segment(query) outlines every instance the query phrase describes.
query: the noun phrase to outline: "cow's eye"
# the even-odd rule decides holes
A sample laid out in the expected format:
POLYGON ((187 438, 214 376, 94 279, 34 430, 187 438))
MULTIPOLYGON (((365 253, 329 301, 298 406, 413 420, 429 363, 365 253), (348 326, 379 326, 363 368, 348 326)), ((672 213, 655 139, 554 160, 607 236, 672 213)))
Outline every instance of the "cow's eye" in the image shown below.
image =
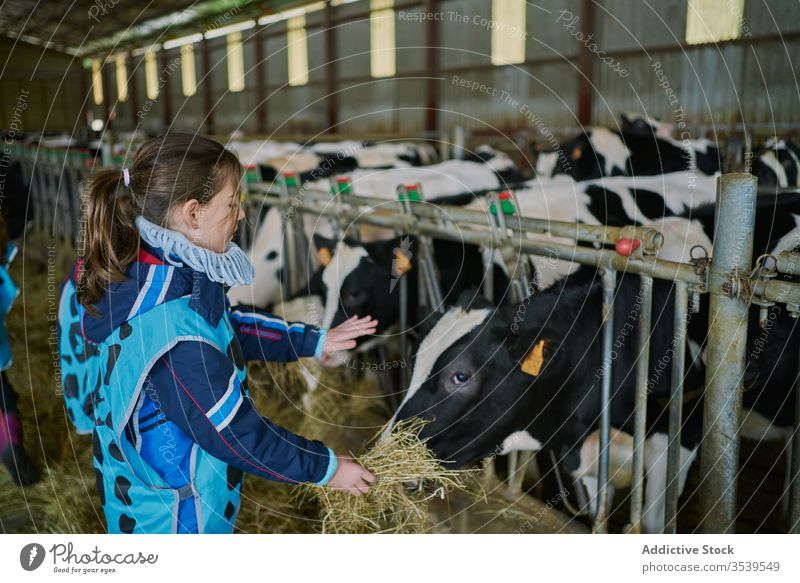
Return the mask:
POLYGON ((470 377, 466 373, 458 372, 451 375, 451 382, 455 385, 461 385, 468 381, 470 377))
POLYGON ((352 291, 349 291, 343 294, 343 301, 348 304, 351 304, 359 302, 365 299, 365 294, 360 290, 356 290, 352 291))

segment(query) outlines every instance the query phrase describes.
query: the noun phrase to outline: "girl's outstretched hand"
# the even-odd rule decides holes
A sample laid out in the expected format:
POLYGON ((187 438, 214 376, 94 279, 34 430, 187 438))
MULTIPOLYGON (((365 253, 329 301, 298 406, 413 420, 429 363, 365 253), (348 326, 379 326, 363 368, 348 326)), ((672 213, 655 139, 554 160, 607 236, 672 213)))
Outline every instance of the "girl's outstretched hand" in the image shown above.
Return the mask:
POLYGON ((354 316, 332 329, 328 330, 323 347, 323 352, 328 354, 343 350, 349 350, 356 347, 356 338, 375 333, 378 322, 370 316, 366 316, 361 318, 354 316))
POLYGON ((359 496, 368 492, 370 484, 374 483, 375 479, 374 475, 352 459, 338 456, 338 465, 335 473, 327 485, 333 489, 345 491, 355 496, 359 496))

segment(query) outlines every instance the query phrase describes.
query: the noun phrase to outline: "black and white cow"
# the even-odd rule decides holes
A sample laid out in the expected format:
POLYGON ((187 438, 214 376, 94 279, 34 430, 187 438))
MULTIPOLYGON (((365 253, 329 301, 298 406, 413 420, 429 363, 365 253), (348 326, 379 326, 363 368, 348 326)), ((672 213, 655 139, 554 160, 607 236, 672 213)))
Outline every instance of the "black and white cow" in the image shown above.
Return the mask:
POLYGON ((773 186, 782 188, 800 186, 800 148, 791 142, 775 138, 768 141, 761 150, 757 151, 753 163, 752 174, 756 176, 760 187, 769 187, 773 186))
MULTIPOLYGON (((470 199, 491 190, 506 189, 511 184, 515 185, 521 182, 519 169, 509 156, 488 146, 478 146, 468 159, 460 160, 449 160, 432 165, 415 168, 405 168, 401 167, 378 169, 361 169, 346 173, 356 194, 392 200, 396 199, 398 186, 409 184, 419 184, 426 199, 430 201, 453 200, 464 197, 470 199)), ((327 188, 328 182, 323 180, 320 185, 327 188)))
MULTIPOLYGON (((416 240, 411 237, 398 237, 391 240, 366 243, 344 240, 339 242, 316 235, 315 242, 316 248, 325 249, 332 255, 330 261, 315 278, 311 293, 318 293, 324 298, 324 309, 321 326, 325 328, 335 327, 354 315, 372 315, 378 322, 377 335, 381 335, 398 322, 400 309, 399 291, 397 285, 401 277, 407 278, 409 319, 415 327, 431 315, 418 313, 418 280, 420 273, 416 240)), ((463 290, 475 288, 472 293, 476 295, 484 277, 481 251, 477 246, 443 239, 432 239, 433 259, 437 266, 439 283, 445 305, 453 304, 463 290)), ((505 292, 508 282, 505 270, 495 264, 493 275, 499 298, 505 292)), ((369 343, 370 338, 358 339, 359 346, 369 343)))
POLYGON ((426 166, 438 162, 438 153, 431 144, 424 142, 417 142, 393 141, 370 144, 358 141, 344 141, 340 142, 318 142, 307 147, 307 150, 328 159, 336 157, 349 157, 354 160, 356 168, 385 168, 421 166, 426 166))
MULTIPOLYGON (((568 177, 531 180, 515 191, 519 214, 525 217, 586 224, 615 226, 636 225, 649 226, 664 233, 666 242, 657 255, 660 259, 688 262, 690 248, 682 242, 688 239, 703 239, 696 242, 710 250, 710 242, 703 238, 701 228, 696 224, 685 220, 687 209, 714 202, 716 195, 716 177, 699 175, 692 178, 681 172, 656 176, 634 177, 609 177, 590 181, 576 182, 568 177)), ((536 281, 538 289, 545 289, 578 267, 569 256, 561 256, 555 250, 547 256, 531 255, 530 259, 536 270, 536 281)), ((548 235, 529 235, 531 239, 572 245, 574 240, 548 235)), ((488 201, 479 198, 468 205, 469 209, 488 212, 488 201)))
POLYGON ((317 180, 361 168, 371 169, 421 166, 437 162, 438 155, 434 147, 424 142, 388 142, 372 144, 360 141, 320 142, 303 146, 295 142, 266 141, 231 141, 225 146, 237 153, 244 166, 258 166, 262 180, 273 181, 282 173, 294 173, 304 182, 317 180))
MULTIPOLYGON (((688 261, 690 248, 683 241, 691 240, 710 248, 701 226, 680 216, 689 206, 714 200, 715 178, 699 177, 689 185, 683 172, 673 175, 639 178, 627 177, 609 178, 593 182, 577 183, 567 177, 530 181, 525 188, 516 191, 519 212, 522 216, 595 225, 620 225, 637 224, 648 225, 667 234, 667 243, 658 253, 659 258, 675 261, 688 261)), ((350 241, 338 247, 323 237, 316 237, 315 243, 333 251, 335 260, 322 269, 316 280, 324 284, 325 315, 322 322, 323 326, 335 325, 353 315, 372 315, 380 321, 379 332, 395 324, 399 313, 399 300, 386 283, 391 275, 392 257, 376 253, 369 245, 350 241)), ((437 240, 435 260, 442 274, 444 291, 458 290, 459 286, 451 287, 452 276, 447 275, 454 265, 469 272, 463 274, 465 284, 479 285, 481 265, 478 248, 457 244, 437 240), (454 245, 457 252, 453 255, 448 247, 454 245)), ((545 289, 579 267, 569 256, 562 256, 555 249, 548 256, 530 255, 536 288, 545 289)), ((531 239, 552 243, 574 244, 572 239, 547 235, 529 235, 531 239)), ((508 279, 498 265, 494 288, 498 299, 502 298, 505 287, 498 283, 508 279)), ((476 198, 467 208, 489 214, 486 199, 476 198)), ((397 247, 397 241, 375 243, 377 249, 397 247)), ((409 287, 416 289, 416 279, 409 287)), ((318 288, 310 293, 321 293, 318 288)))
POLYGON ((266 160, 259 164, 261 178, 267 182, 274 181, 280 174, 290 172, 295 173, 303 184, 361 169, 409 168, 419 165, 425 165, 436 159, 436 153, 430 145, 407 142, 397 142, 370 144, 348 141, 346 142, 323 142, 307 146, 298 151, 287 156, 266 160))
MULTIPOLYGON (((561 464, 585 484, 592 498, 597 491, 597 431, 600 412, 599 398, 602 376, 602 289, 595 270, 585 269, 568 277, 566 283, 547 290, 521 305, 498 308, 467 301, 451 309, 434 324, 417 349, 410 386, 392 422, 418 417, 428 421, 421 434, 438 458, 452 462, 455 467, 465 467, 491 455, 521 449, 554 451, 561 464)), ((645 447, 646 487, 643 526, 650 533, 663 529, 667 446, 667 414, 660 398, 669 395, 670 371, 659 364, 675 350, 672 341, 672 285, 657 280, 654 285, 654 304, 662 308, 654 318, 650 357, 648 429, 645 447)), ((621 274, 615 296, 614 347, 611 385, 612 465, 610 476, 611 486, 629 486, 635 383, 637 322, 640 310, 638 276, 621 274)), ((699 400, 687 402, 681 439, 679 485, 682 490, 701 435, 699 400)), ((687 392, 703 385, 701 360, 689 357, 685 385, 687 392)))
MULTIPOLYGON (((426 334, 417 351, 411 382, 395 421, 417 416, 432 420, 423 433, 438 456, 463 466, 493 451, 505 453, 515 449, 556 449, 570 470, 593 491, 597 449, 596 435, 592 433, 597 414, 597 395, 600 352, 600 292, 594 270, 585 268, 518 306, 497 308, 474 304, 454 307, 426 334)), ((755 439, 786 439, 791 430, 798 347, 797 321, 775 305, 762 325, 758 307, 751 307, 741 435, 755 439)), ((622 487, 630 473, 630 434, 638 309, 638 278, 622 274, 616 295, 612 391, 612 484, 622 487)), ((657 531, 663 511, 660 481, 664 479, 665 423, 659 397, 668 385, 669 372, 662 357, 672 348, 671 284, 656 280, 653 305, 659 306, 651 338, 651 372, 647 386, 651 392, 646 450, 648 504, 655 513, 645 514, 645 528, 657 531)), ((756 211, 755 253, 797 248, 800 242, 798 203, 785 196, 760 200, 756 211)), ((690 319, 685 392, 696 395, 703 387, 702 345, 706 340, 708 304, 705 296, 699 312, 690 319)), ((685 414, 682 461, 690 463, 698 437, 702 397, 693 397, 685 414)), ((689 221, 697 224, 709 251, 713 234, 713 205, 695 209, 689 221)), ((689 465, 684 465, 680 479, 682 488, 689 465)), ((687 248, 699 241, 691 240, 684 243, 687 248)))
MULTIPOLYGON (((481 146, 475 149, 476 160, 451 160, 423 167, 372 170, 362 169, 352 171, 348 175, 354 192, 377 198, 396 200, 398 186, 409 184, 419 184, 425 200, 432 203, 465 204, 488 191, 504 189, 509 186, 507 181, 518 177, 517 167, 508 156, 487 146, 481 146)), ((233 288, 228 294, 233 303, 242 303, 264 308, 281 300, 279 278, 283 273, 284 257, 282 215, 278 208, 274 207, 266 212, 257 229, 255 240, 249 251, 256 270, 256 279, 252 285, 233 288)), ((304 230, 308 240, 312 240, 314 235, 331 238, 332 228, 327 218, 304 215, 304 230)), ((380 228, 361 231, 361 239, 366 241, 389 238, 391 234, 380 228)), ((330 179, 324 178, 316 182, 317 187, 328 191, 331 185, 330 179)), ((313 270, 319 267, 315 253, 309 259, 309 267, 313 270)))
POLYGON ((652 116, 646 114, 635 112, 626 112, 620 114, 620 129, 623 134, 632 134, 646 136, 655 136, 662 139, 672 139, 674 130, 674 124, 664 122, 652 116))
POLYGON ((542 152, 537 156, 536 170, 538 176, 551 177, 560 174, 567 174, 579 181, 588 180, 608 176, 645 176, 686 171, 707 175, 712 175, 722 170, 719 150, 714 143, 704 139, 679 141, 669 138, 662 138, 653 133, 622 132, 602 127, 590 127, 562 146, 563 161, 558 159, 558 152, 542 152))

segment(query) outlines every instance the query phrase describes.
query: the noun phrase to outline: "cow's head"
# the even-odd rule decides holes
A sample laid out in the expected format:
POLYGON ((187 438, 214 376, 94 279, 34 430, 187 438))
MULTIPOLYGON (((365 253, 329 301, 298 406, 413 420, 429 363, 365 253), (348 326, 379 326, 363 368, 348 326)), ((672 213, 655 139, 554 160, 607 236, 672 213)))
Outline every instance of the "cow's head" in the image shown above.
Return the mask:
MULTIPOLYGON (((364 243, 346 239, 338 243, 332 240, 315 234, 314 241, 321 256, 322 269, 321 286, 326 305, 321 325, 326 328, 335 327, 353 316, 373 316, 378 322, 377 333, 380 334, 399 319, 400 293, 397 283, 413 267, 414 239, 407 237, 364 243)), ((370 337, 363 337, 358 340, 360 345, 370 337)))
POLYGON ((653 135, 662 139, 670 139, 674 131, 674 124, 663 122, 656 118, 648 115, 634 112, 620 113, 621 129, 623 133, 628 133, 643 136, 649 136, 653 135))
POLYGON ((480 145, 473 151, 466 151, 463 159, 469 161, 480 162, 485 164, 491 168, 497 175, 503 185, 521 181, 521 176, 518 166, 509 155, 488 145, 480 145))
POLYGON ((546 402, 551 396, 547 394, 561 376, 558 335, 545 328, 523 332, 513 325, 516 307, 497 309, 489 305, 473 306, 455 306, 437 320, 421 343, 416 353, 410 387, 391 424, 415 417, 428 420, 421 433, 438 458, 461 467, 509 449, 508 438, 519 431, 526 430, 539 440, 533 425, 537 402, 546 402))

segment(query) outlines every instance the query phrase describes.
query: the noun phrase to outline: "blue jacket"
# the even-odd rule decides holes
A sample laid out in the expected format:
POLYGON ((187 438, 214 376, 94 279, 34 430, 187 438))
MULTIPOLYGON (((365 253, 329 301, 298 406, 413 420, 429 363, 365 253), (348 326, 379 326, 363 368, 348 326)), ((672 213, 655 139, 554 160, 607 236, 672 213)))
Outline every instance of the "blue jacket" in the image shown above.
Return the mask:
POLYGON ((57 323, 57 332, 60 366, 60 384, 68 416, 78 434, 91 434, 94 427, 92 392, 99 364, 99 350, 96 344, 87 340, 83 332, 85 309, 78 301, 76 292, 82 262, 80 258, 65 279, 61 287, 57 323))
MULTIPOLYGON (((324 485, 336 470, 336 455, 320 442, 307 440, 273 424, 256 410, 249 396, 237 400, 235 409, 221 416, 237 373, 247 360, 290 361, 320 353, 326 333, 315 326, 288 322, 248 307, 229 308, 224 286, 187 267, 166 266, 160 251, 143 242, 139 258, 128 270, 128 281, 111 285, 107 293, 95 306, 99 313, 98 318, 87 313, 83 319, 83 333, 90 342, 101 344, 130 320, 166 302, 188 297, 188 307, 213 328, 228 317, 235 337, 224 353, 202 340, 181 340, 150 366, 146 390, 142 391, 123 434, 141 456, 172 488, 180 489, 190 482, 192 452, 196 444, 207 454, 229 465, 228 482, 241 482, 242 471, 269 479, 290 483, 310 482, 324 485)), ((196 506, 189 500, 180 504, 177 532, 199 532, 196 506)), ((247 393, 246 378, 242 382, 242 392, 247 393)))
POLYGON ((5 326, 5 319, 19 293, 18 289, 11 278, 8 268, 16 255, 17 249, 13 243, 9 242, 6 249, 0 250, 0 371, 4 371, 10 367, 12 363, 12 355, 10 343, 5 326))

